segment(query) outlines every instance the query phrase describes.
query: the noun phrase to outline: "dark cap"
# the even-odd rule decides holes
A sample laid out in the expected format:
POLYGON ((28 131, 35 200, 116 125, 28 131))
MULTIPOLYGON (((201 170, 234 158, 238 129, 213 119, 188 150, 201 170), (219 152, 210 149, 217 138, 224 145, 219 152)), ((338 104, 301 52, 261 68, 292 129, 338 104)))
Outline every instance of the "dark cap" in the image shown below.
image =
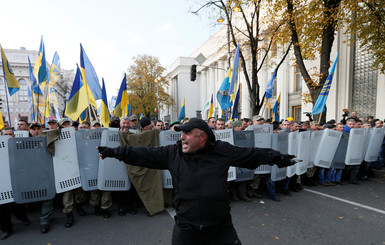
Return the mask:
POLYGON ((132 121, 138 120, 138 117, 136 115, 132 115, 132 117, 131 115, 129 119, 132 121))
POLYGON ((47 123, 58 123, 58 121, 56 117, 54 116, 50 117, 49 116, 47 123))
POLYGON ((38 122, 31 122, 30 127, 29 125, 30 128, 37 127, 43 127, 41 126, 43 125, 38 122))
POLYGON ((62 118, 59 123, 59 127, 60 126, 64 125, 62 124, 66 122, 71 122, 70 119, 66 118, 62 118))
POLYGON ((139 122, 141 127, 143 128, 149 125, 150 123, 151 125, 151 122, 149 118, 145 117, 144 117, 142 118, 141 118, 139 122))
POLYGON ((175 131, 190 131, 194 129, 195 128, 197 128, 205 132, 208 136, 210 141, 215 141, 215 136, 213 132, 209 128, 207 123, 201 119, 197 118, 191 118, 188 122, 182 125, 176 126, 174 127, 175 131))
POLYGON ((120 122, 120 120, 118 116, 115 115, 111 117, 110 122, 111 122, 115 121, 120 122))

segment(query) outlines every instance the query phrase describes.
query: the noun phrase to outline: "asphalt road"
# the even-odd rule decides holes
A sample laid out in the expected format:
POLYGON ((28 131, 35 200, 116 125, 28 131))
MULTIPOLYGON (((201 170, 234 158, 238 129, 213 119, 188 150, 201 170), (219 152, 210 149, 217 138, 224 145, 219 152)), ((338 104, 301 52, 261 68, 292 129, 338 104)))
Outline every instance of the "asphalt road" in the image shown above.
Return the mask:
MULTIPOLYGON (((316 187, 306 188, 298 193, 292 193, 291 197, 280 195, 281 202, 277 203, 266 198, 256 199, 249 203, 243 202, 232 203, 232 216, 235 227, 243 245, 268 244, 286 244, 291 245, 310 244, 314 245, 331 244, 335 245, 340 244, 360 245, 365 244, 385 244, 385 171, 378 172, 380 177, 363 182, 359 185, 349 185, 330 187, 316 187)), ((0 241, 0 245, 13 244, 49 244, 53 245, 66 244, 112 244, 116 245, 123 244, 171 244, 173 221, 169 213, 165 211, 152 217, 147 217, 142 207, 137 215, 118 216, 115 207, 112 208, 113 216, 108 219, 93 215, 91 206, 86 206, 86 210, 91 214, 84 217, 75 216, 76 222, 72 228, 66 229, 64 225, 65 218, 60 209, 55 210, 50 232, 46 234, 40 234, 39 212, 28 213, 33 223, 26 228, 17 220, 13 220, 15 233, 6 240, 0 241)))

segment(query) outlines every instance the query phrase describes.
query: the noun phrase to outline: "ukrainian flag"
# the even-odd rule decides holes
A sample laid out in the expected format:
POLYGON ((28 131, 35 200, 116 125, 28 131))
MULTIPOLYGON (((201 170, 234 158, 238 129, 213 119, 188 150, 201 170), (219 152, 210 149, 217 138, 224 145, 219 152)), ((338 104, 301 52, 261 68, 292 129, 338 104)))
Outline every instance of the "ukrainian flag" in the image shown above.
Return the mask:
POLYGON ((230 101, 234 101, 236 96, 238 85, 239 64, 240 51, 239 43, 239 41, 238 43, 235 56, 234 59, 233 69, 232 73, 230 86, 229 89, 230 101))
POLYGON ((217 99, 222 109, 222 110, 226 110, 228 108, 232 106, 232 102, 230 102, 229 89, 230 85, 230 81, 232 74, 232 72, 231 67, 230 67, 227 72, 226 76, 223 81, 217 93, 217 99))
POLYGON ((280 120, 280 103, 281 93, 279 93, 279 95, 274 106, 272 110, 274 113, 274 121, 275 121, 279 122, 280 120))
POLYGON ((10 96, 11 96, 19 90, 20 88, 19 84, 9 64, 4 51, 1 45, 0 46, 1 50, 1 54, 3 70, 4 77, 7 83, 8 89, 10 96))
POLYGON ((43 36, 42 35, 38 56, 35 62, 34 69, 33 73, 37 79, 38 83, 42 86, 43 90, 44 88, 48 78, 47 64, 46 61, 45 52, 45 48, 43 38, 43 36))
POLYGON ((236 95, 234 102, 233 108, 232 112, 231 117, 232 120, 237 119, 239 118, 238 107, 239 99, 240 87, 238 84, 238 87, 236 95))
POLYGON ((31 121, 36 121, 43 124, 44 122, 43 118, 43 114, 45 110, 45 103, 43 95, 43 93, 37 80, 33 72, 29 57, 28 56, 29 68, 29 76, 31 84, 32 98, 32 102, 34 109, 35 113, 33 118, 31 118, 31 121))
POLYGON ((319 114, 323 112, 325 110, 325 106, 326 102, 330 89, 334 73, 338 59, 339 53, 337 53, 337 55, 330 71, 325 83, 324 84, 319 96, 315 104, 311 113, 311 115, 319 114))
POLYGON ((273 73, 272 77, 270 79, 268 84, 267 85, 265 93, 265 106, 269 109, 271 109, 271 102, 273 94, 274 86, 274 82, 276 77, 277 69, 278 68, 276 68, 273 73))
POLYGON ((49 77, 50 81, 49 83, 54 86, 59 79, 60 75, 60 59, 58 54, 55 50, 55 52, 51 66, 49 72, 49 77))
POLYGON ((102 99, 102 92, 99 81, 94 68, 91 63, 82 46, 82 44, 80 44, 81 49, 80 58, 80 67, 83 81, 89 98, 90 104, 97 108, 97 106, 95 100, 102 99))
POLYGON ((119 117, 127 116, 127 110, 128 102, 127 89, 126 78, 126 74, 124 74, 124 77, 121 84, 116 102, 114 112, 113 110, 113 114, 119 117))
POLYGON ((65 111, 65 115, 74 121, 76 121, 79 117, 82 112, 87 109, 88 105, 87 98, 87 93, 86 88, 82 80, 81 73, 79 67, 77 67, 77 69, 74 82, 71 91, 66 107, 65 111))
POLYGON ((208 118, 206 119, 208 119, 213 116, 213 95, 211 95, 210 110, 209 108, 208 118))
POLYGON ((102 77, 102 92, 101 109, 101 122, 104 127, 108 127, 109 125, 110 120, 110 116, 108 108, 106 90, 104 80, 102 77))
POLYGON ((184 98, 182 106, 180 112, 178 119, 180 121, 184 119, 185 117, 185 98, 184 98))

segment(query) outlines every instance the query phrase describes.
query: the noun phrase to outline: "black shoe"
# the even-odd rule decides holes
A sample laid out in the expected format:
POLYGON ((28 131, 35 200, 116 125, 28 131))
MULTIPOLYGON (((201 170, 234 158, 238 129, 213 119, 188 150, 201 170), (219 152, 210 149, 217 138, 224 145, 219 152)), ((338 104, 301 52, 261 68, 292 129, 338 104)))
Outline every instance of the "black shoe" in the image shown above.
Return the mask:
POLYGON ((252 194, 254 198, 262 198, 262 195, 256 192, 257 191, 252 191, 252 194))
POLYGON ((240 196, 239 199, 246 202, 250 202, 253 201, 249 198, 245 196, 240 196))
POLYGON ((335 185, 344 185, 342 182, 338 181, 333 183, 337 184, 335 185))
POLYGON ((106 218, 110 218, 111 214, 108 210, 104 209, 100 209, 101 214, 103 214, 103 217, 106 218))
POLYGON ((280 202, 280 199, 277 197, 270 197, 268 198, 274 201, 279 202, 280 202))
POLYGON ((66 218, 65 227, 68 228, 72 227, 73 223, 74 223, 73 212, 68 213, 66 214, 66 218))
POLYGON ((349 184, 359 185, 361 184, 355 181, 349 181, 349 184))
POLYGON ((95 207, 94 208, 94 213, 96 216, 100 216, 101 214, 101 209, 97 206, 95 207))
POLYGON ((80 216, 86 216, 87 214, 84 209, 83 210, 82 204, 76 204, 76 210, 80 216))
POLYGON ((314 186, 318 186, 317 182, 315 180, 311 179, 310 182, 311 185, 314 186))
POLYGON ((8 231, 4 232, 2 235, 1 233, 0 240, 4 240, 11 236, 13 233, 13 231, 8 231))
POLYGON ((126 211, 125 213, 124 208, 119 208, 118 215, 121 216, 125 216, 126 215, 126 211))
POLYGON ((45 225, 41 225, 41 233, 48 233, 49 229, 49 225, 47 224, 43 224, 45 225))
POLYGON ((137 213, 137 211, 133 208, 129 208, 127 211, 132 215, 136 215, 137 213))
POLYGON ((282 193, 287 196, 291 196, 291 194, 289 190, 283 190, 282 193))
POLYGON ((25 226, 29 226, 31 223, 31 222, 26 216, 26 218, 22 220, 22 224, 25 226))
POLYGON ((146 210, 146 215, 149 217, 153 216, 147 211, 146 210))
POLYGON ((231 200, 235 202, 238 202, 239 200, 239 199, 236 195, 232 195, 234 196, 231 196, 231 200))

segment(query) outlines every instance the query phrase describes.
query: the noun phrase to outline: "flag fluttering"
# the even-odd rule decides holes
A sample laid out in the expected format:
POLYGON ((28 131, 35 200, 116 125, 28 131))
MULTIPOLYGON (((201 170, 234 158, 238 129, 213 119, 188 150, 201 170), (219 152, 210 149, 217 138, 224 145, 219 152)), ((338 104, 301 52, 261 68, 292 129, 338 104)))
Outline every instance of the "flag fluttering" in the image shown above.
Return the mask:
POLYGON ((107 97, 105 85, 103 77, 102 79, 102 98, 100 108, 101 106, 101 115, 100 113, 101 122, 104 127, 108 127, 110 122, 110 116, 107 104, 107 97))
POLYGON ((8 87, 9 95, 11 96, 19 90, 20 88, 19 84, 8 62, 7 58, 3 49, 2 46, 0 46, 1 50, 1 54, 3 70, 4 77, 8 87))
POLYGON ((230 97, 230 101, 234 101, 235 99, 238 87, 238 82, 239 66, 240 52, 240 48, 239 41, 238 43, 234 59, 232 74, 230 83, 229 92, 230 97))
POLYGON ((31 85, 31 89, 32 97, 31 96, 33 106, 34 114, 33 112, 34 117, 32 118, 31 116, 31 121, 35 121, 44 124, 44 120, 43 116, 45 111, 45 102, 41 88, 33 72, 29 57, 28 56, 29 68, 29 77, 31 85))
POLYGON ((210 107, 207 119, 208 119, 213 116, 213 95, 212 93, 210 103, 210 107))
POLYGON ((37 59, 36 59, 33 72, 40 86, 44 89, 45 86, 48 79, 48 75, 46 59, 45 52, 45 47, 43 39, 43 36, 42 36, 38 55, 37 59))
POLYGON ((178 119, 180 121, 184 119, 185 117, 185 98, 184 98, 182 106, 180 112, 178 119))
POLYGON ((280 103, 281 93, 279 93, 279 95, 272 110, 274 114, 274 121, 275 121, 279 122, 280 120, 280 103))
POLYGON ((334 73, 338 59, 339 53, 337 53, 337 55, 330 71, 325 83, 324 84, 319 96, 313 109, 311 115, 319 114, 323 112, 325 110, 325 106, 326 102, 330 89, 334 73))
POLYGON ((88 105, 86 88, 82 80, 81 73, 81 72, 78 66, 77 69, 74 81, 68 101, 66 107, 65 111, 65 115, 74 121, 76 121, 79 117, 81 113, 87 109, 88 105))
POLYGON ((61 68, 60 70, 60 59, 58 54, 55 50, 55 53, 52 62, 49 72, 49 76, 50 84, 55 85, 58 80, 59 80, 61 68))
POLYGON ((276 68, 273 73, 271 78, 270 79, 267 85, 265 93, 265 106, 269 109, 271 109, 271 102, 273 94, 274 86, 274 82, 276 78, 277 68, 276 68))
POLYGON ((238 84, 238 87, 236 95, 233 106, 232 110, 231 117, 232 120, 237 119, 239 118, 238 107, 239 99, 240 87, 238 84))
POLYGON ((232 106, 232 102, 230 100, 229 94, 230 80, 232 75, 232 71, 231 66, 228 70, 226 75, 217 93, 217 99, 222 110, 226 110, 228 108, 232 106))
POLYGON ((118 96, 116 100, 115 108, 113 112, 113 114, 119 117, 127 116, 127 108, 128 102, 127 89, 126 78, 126 74, 124 74, 124 77, 121 84, 119 91, 118 96))
POLYGON ((82 78, 88 95, 90 104, 97 108, 95 100, 98 100, 102 98, 102 92, 99 81, 94 68, 84 50, 82 44, 80 44, 81 49, 80 58, 80 62, 82 78))

